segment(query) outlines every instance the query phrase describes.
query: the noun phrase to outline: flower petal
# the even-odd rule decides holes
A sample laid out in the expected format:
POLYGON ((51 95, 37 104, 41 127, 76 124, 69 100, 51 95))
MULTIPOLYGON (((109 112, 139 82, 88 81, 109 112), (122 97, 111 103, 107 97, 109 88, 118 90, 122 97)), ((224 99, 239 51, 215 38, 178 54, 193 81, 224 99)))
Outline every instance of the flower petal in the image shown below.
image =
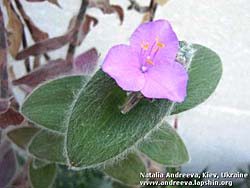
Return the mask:
POLYGON ((187 83, 188 79, 188 75, 186 71, 182 65, 177 62, 173 62, 171 63, 162 63, 161 62, 159 66, 152 67, 149 71, 145 73, 145 78, 146 80, 144 88, 141 91, 144 96, 148 98, 155 98, 168 99, 175 102, 183 102, 186 96, 187 83))
POLYGON ((132 35, 130 39, 130 45, 133 49, 139 53, 140 53, 142 47, 141 47, 144 42, 144 44, 148 43, 150 47, 149 46, 149 51, 155 43, 156 42, 156 38, 158 38, 159 42, 163 44, 165 46, 159 50, 155 58, 155 62, 163 60, 169 61, 171 62, 175 60, 178 49, 179 44, 178 39, 170 24, 167 20, 156 20, 158 21, 148 22, 140 25, 132 35))
POLYGON ((111 76, 111 77, 115 79, 118 85, 123 89, 129 91, 140 91, 144 86, 145 82, 145 78, 143 73, 142 73, 140 69, 141 67, 138 56, 129 46, 125 45, 118 45, 111 48, 106 57, 102 66, 102 70, 111 76))

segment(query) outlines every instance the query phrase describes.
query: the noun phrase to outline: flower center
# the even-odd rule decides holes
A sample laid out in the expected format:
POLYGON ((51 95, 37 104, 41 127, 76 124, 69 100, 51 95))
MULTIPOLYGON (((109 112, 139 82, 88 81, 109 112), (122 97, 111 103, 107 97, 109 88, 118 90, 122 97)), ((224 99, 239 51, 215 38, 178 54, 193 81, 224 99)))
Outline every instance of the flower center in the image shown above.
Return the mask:
POLYGON ((149 68, 145 65, 155 65, 154 60, 157 54, 160 49, 165 47, 165 44, 159 41, 159 37, 157 36, 155 39, 155 41, 152 46, 151 44, 150 46, 149 42, 144 42, 144 40, 141 44, 141 52, 140 56, 142 57, 142 66, 141 68, 143 72, 145 72, 143 67, 146 67, 147 70, 149 68), (146 59, 145 57, 146 55, 146 59))
POLYGON ((147 72, 148 68, 147 66, 143 65, 141 66, 141 70, 144 74, 144 72, 147 72))

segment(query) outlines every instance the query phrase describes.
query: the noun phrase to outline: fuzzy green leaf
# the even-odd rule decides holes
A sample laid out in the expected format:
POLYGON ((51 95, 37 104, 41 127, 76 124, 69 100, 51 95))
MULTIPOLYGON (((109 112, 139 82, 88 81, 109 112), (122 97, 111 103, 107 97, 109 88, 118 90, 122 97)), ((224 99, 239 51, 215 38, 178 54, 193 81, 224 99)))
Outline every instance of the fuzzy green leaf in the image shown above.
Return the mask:
POLYGON ((48 129, 54 130, 60 132, 64 132, 66 127, 64 125, 64 120, 67 115, 67 111, 72 102, 73 99, 78 89, 82 87, 86 81, 86 77, 80 76, 70 76, 72 77, 67 77, 56 80, 49 81, 34 91, 27 99, 24 103, 22 107, 22 112, 26 117, 37 125, 40 125, 48 129))
POLYGON ((32 187, 33 188, 51 188, 55 180, 56 174, 56 165, 54 164, 49 164, 41 168, 36 169, 31 165, 30 164, 29 171, 29 179, 31 183, 32 187))
POLYGON ((50 162, 62 163, 62 164, 66 163, 66 160, 63 154, 64 150, 64 136, 55 132, 51 132, 44 130, 42 130, 34 137, 30 145, 29 146, 29 152, 37 158, 41 160, 44 160, 50 162))
POLYGON ((119 161, 115 164, 111 166, 106 167, 104 170, 105 173, 117 180, 128 185, 137 185, 141 182, 140 173, 145 173, 147 170, 143 161, 135 154, 131 153, 124 159, 119 161))
POLYGON ((168 100, 158 100, 153 103, 146 99, 143 99, 138 105, 125 115, 120 112, 119 106, 121 106, 126 98, 126 93, 119 88, 111 78, 106 75, 101 71, 99 71, 86 86, 80 91, 78 96, 71 107, 71 113, 69 113, 69 118, 67 122, 68 130, 66 134, 67 138, 66 144, 68 160, 72 166, 79 167, 84 167, 95 166, 106 162, 124 152, 142 138, 165 117, 171 104, 168 100))
POLYGON ((41 168, 51 163, 47 161, 43 161, 37 158, 35 158, 34 157, 33 162, 32 164, 34 169, 36 169, 41 168))
POLYGON ((171 114, 177 114, 184 111, 191 109, 203 102, 213 93, 217 86, 221 78, 222 74, 222 66, 221 61, 218 55, 213 51, 203 46, 197 44, 191 45, 195 50, 189 69, 189 78, 187 92, 187 96, 184 102, 179 104, 176 104, 171 114))
POLYGON ((141 151, 153 160, 161 164, 165 165, 169 167, 180 166, 189 161, 189 156, 186 148, 182 140, 175 130, 166 122, 164 122, 159 128, 157 131, 153 132, 148 139, 140 144, 139 150, 141 151))

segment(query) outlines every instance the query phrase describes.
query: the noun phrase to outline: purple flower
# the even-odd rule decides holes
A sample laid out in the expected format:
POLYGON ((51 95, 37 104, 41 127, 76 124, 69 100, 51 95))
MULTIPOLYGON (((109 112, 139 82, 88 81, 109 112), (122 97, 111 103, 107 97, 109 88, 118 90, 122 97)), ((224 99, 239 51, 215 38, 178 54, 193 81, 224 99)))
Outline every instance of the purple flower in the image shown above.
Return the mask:
POLYGON ((102 65, 102 70, 111 76, 123 90, 130 91, 140 91, 146 98, 155 98, 168 99, 177 102, 183 102, 186 96, 186 90, 188 78, 188 74, 182 65, 175 61, 175 60, 179 45, 177 37, 168 21, 164 20, 158 20, 151 22, 141 24, 132 35, 130 39, 130 45, 116 45, 110 49, 102 65))

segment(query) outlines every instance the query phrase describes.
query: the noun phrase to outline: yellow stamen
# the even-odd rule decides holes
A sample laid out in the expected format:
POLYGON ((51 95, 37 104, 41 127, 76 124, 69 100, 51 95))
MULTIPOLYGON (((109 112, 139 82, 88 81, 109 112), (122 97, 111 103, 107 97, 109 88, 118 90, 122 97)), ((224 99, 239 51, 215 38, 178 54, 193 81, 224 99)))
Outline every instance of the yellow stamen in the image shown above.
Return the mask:
POLYGON ((149 43, 146 43, 142 42, 141 44, 141 48, 145 49, 143 50, 148 50, 149 46, 149 43))
POLYGON ((159 41, 159 37, 157 35, 155 41, 156 39, 156 45, 161 48, 164 48, 165 46, 165 44, 160 42, 159 41))
POLYGON ((146 62, 151 65, 154 65, 154 62, 152 60, 148 59, 146 59, 146 62))
POLYGON ((161 48, 164 48, 165 46, 166 45, 160 42, 157 42, 157 46, 161 48))

